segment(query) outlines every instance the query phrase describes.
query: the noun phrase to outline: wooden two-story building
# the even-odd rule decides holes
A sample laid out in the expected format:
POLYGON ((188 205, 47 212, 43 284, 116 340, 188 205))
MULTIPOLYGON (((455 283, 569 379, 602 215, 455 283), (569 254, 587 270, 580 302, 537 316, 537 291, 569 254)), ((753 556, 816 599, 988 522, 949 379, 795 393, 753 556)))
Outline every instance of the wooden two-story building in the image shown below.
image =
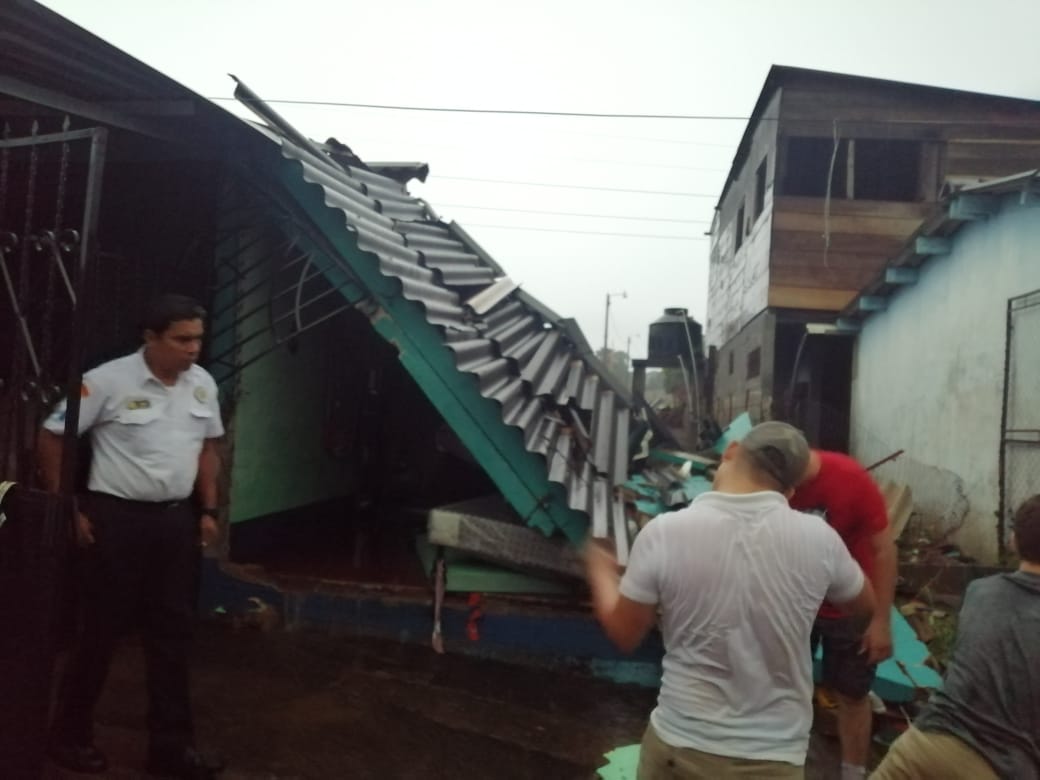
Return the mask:
POLYGON ((1040 166, 1040 102, 774 65, 770 71, 743 136, 717 206, 713 224, 706 338, 714 353, 712 394, 716 418, 727 420, 746 409, 755 419, 780 418, 797 422, 820 447, 846 448, 853 339, 843 336, 838 315, 902 247, 945 190, 1040 166))

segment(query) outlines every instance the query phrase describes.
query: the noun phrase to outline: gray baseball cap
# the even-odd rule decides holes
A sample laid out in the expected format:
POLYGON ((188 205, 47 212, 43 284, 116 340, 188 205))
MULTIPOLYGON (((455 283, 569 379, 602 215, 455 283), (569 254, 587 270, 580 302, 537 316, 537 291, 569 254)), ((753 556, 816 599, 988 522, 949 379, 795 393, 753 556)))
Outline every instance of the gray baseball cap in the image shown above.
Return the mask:
POLYGON ((741 447, 747 452, 760 467, 776 479, 784 490, 795 487, 801 480, 809 463, 810 450, 807 442, 801 431, 786 423, 775 421, 767 421, 759 424, 752 428, 740 442, 741 447))

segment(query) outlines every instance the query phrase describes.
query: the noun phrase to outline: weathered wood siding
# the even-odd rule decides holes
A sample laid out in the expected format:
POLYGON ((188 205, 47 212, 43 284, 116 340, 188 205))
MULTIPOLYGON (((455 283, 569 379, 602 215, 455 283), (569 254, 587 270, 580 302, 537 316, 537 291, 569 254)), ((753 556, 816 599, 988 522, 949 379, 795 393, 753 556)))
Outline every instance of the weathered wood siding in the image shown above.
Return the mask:
POLYGON ((1039 137, 1028 140, 998 140, 978 138, 966 138, 951 140, 946 147, 945 162, 945 175, 952 179, 984 178, 1005 176, 1040 167, 1040 128, 1034 133, 1039 137))
POLYGON ((959 182, 1003 176, 1040 166, 1040 104, 1032 109, 1021 101, 896 84, 853 80, 843 83, 842 77, 809 73, 794 77, 781 89, 780 122, 777 144, 777 190, 774 196, 768 294, 768 306, 833 312, 843 308, 901 247, 924 219, 947 181, 959 182), (920 143, 916 201, 852 200, 843 192, 833 192, 828 207, 824 198, 790 196, 783 192, 788 138, 799 137, 834 139, 835 133, 840 139, 910 141, 920 143))
POLYGON ((776 156, 777 116, 780 99, 778 92, 763 115, 774 120, 760 123, 753 134, 748 161, 737 178, 729 187, 719 207, 716 229, 712 237, 707 320, 705 329, 707 344, 720 346, 733 337, 768 305, 768 284, 773 186, 776 156), (766 165, 762 213, 756 216, 756 172, 764 160, 766 165), (743 220, 737 222, 743 208, 743 220), (737 247, 739 233, 741 246, 737 247))
POLYGON ((897 203, 832 199, 827 218, 823 199, 791 196, 776 196, 773 201, 772 237, 769 264, 769 305, 773 307, 837 311, 844 307, 878 272, 920 224, 932 206, 926 203, 897 203), (829 232, 829 245, 825 237, 829 232))

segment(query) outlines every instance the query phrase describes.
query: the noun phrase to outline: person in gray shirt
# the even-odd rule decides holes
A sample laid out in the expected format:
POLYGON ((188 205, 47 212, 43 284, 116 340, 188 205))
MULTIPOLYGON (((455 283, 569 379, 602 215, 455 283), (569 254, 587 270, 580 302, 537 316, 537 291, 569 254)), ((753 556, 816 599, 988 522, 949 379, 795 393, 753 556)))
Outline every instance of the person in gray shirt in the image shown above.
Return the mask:
POLYGON ((872 777, 881 780, 898 780, 902 778, 947 780, 1001 778, 1040 780, 1040 494, 1024 502, 1015 515, 1013 542, 1022 561, 1017 571, 972 581, 965 594, 952 658, 941 690, 937 690, 909 730, 896 741, 872 777))

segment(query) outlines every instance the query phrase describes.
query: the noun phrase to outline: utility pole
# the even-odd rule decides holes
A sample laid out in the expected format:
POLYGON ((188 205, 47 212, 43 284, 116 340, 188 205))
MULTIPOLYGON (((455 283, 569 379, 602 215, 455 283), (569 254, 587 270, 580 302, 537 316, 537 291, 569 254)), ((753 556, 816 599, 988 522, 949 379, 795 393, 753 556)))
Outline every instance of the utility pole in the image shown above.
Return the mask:
POLYGON ((611 299, 615 297, 619 297, 623 299, 627 299, 627 294, 624 290, 620 292, 606 294, 605 307, 604 329, 603 346, 603 359, 606 360, 608 355, 609 313, 611 304, 611 299))

